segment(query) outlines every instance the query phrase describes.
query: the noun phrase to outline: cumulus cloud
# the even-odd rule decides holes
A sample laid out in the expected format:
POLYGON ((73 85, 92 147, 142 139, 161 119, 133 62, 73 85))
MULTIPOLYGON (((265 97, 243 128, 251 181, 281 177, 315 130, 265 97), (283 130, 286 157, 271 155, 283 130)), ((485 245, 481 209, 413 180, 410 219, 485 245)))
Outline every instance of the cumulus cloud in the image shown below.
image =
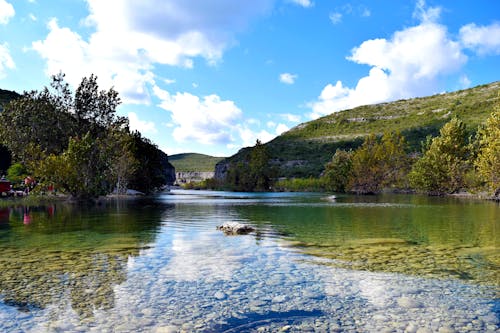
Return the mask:
POLYGON ((161 101, 160 107, 170 112, 172 120, 175 126, 173 133, 174 139, 179 142, 194 141, 201 144, 229 144, 235 141, 234 132, 237 131, 237 126, 242 116, 242 112, 233 101, 227 100, 222 100, 219 96, 214 94, 201 98, 186 92, 182 93, 171 94, 167 91, 155 86, 154 93, 161 101))
POLYGON ((291 85, 295 83, 295 81, 298 77, 298 75, 289 73, 282 73, 279 78, 280 82, 291 85))
POLYGON ((465 63, 468 59, 463 53, 460 43, 449 38, 446 27, 435 22, 438 17, 440 9, 434 8, 423 10, 424 2, 418 1, 415 17, 422 19, 420 24, 394 33, 390 39, 376 39, 368 40, 352 50, 351 54, 347 59, 358 64, 363 64, 371 67, 368 75, 360 79, 354 88, 346 87, 341 81, 325 86, 317 100, 309 104, 313 111, 310 117, 315 118, 337 111, 362 105, 435 93, 437 86, 437 81, 441 75, 457 72, 465 63))
POLYGON ((478 26, 474 23, 463 26, 460 30, 460 38, 462 43, 464 47, 469 48, 475 51, 479 54, 483 55, 488 54, 500 54, 500 23, 495 23, 488 26, 478 26))
POLYGON ((9 69, 13 69, 15 68, 15 64, 10 54, 7 43, 2 43, 4 44, 0 44, 0 79, 4 78, 6 75, 6 70, 9 69))
POLYGON ((15 13, 14 7, 10 3, 5 0, 0 0, 0 24, 7 24, 12 17, 14 17, 15 13))
POLYGON ((289 0, 289 2, 290 2, 303 7, 306 8, 308 8, 314 6, 314 3, 312 1, 308 0, 289 0))
POLYGON ((145 1, 119 0, 113 1, 87 0, 90 15, 83 20, 87 26, 95 31, 86 39, 68 28, 59 26, 55 19, 48 24, 49 33, 44 40, 34 42, 32 46, 46 61, 46 71, 48 75, 61 71, 65 72, 70 83, 77 84, 81 77, 94 73, 98 75, 102 85, 115 85, 126 103, 144 103, 149 100, 148 89, 152 84, 153 70, 155 64, 186 67, 194 67, 194 59, 200 57, 211 63, 219 61, 223 53, 234 41, 234 33, 243 30, 253 18, 266 14, 271 8, 274 0, 258 0, 242 4, 229 0, 201 3, 195 0, 155 0, 145 1))
POLYGON ((144 121, 140 119, 139 118, 137 114, 133 112, 129 112, 128 114, 130 129, 132 130, 136 130, 140 132, 145 134, 150 133, 157 133, 157 130, 154 122, 148 121, 144 121))

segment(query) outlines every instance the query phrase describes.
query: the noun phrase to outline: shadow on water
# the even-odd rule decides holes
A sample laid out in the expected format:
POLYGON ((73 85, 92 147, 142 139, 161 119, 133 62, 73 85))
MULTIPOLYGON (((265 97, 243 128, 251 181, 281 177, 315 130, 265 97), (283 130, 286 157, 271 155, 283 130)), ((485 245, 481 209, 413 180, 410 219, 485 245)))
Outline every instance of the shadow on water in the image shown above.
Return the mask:
POLYGON ((112 201, 102 205, 80 205, 59 203, 47 206, 26 206, 18 205, 1 209, 0 218, 0 298, 6 305, 15 307, 20 311, 26 312, 45 308, 51 304, 64 304, 69 301, 72 309, 82 318, 88 318, 92 316, 94 309, 111 309, 115 304, 114 286, 125 281, 127 277, 127 264, 129 257, 137 256, 154 241, 160 227, 162 214, 168 213, 169 205, 159 205, 149 202, 126 202, 112 201))
POLYGON ((274 325, 279 329, 283 326, 297 324, 304 320, 311 318, 316 318, 324 316, 324 312, 319 310, 306 311, 298 310, 291 310, 293 311, 281 312, 268 312, 263 314, 257 313, 252 313, 246 314, 244 318, 230 318, 227 320, 227 324, 214 326, 209 332, 222 332, 226 333, 247 332, 254 332, 260 327, 274 325))

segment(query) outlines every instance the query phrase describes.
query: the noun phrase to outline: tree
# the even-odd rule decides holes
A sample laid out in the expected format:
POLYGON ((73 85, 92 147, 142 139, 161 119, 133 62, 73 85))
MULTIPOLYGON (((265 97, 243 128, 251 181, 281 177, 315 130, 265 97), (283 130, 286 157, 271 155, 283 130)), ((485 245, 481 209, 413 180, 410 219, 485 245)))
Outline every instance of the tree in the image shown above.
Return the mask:
POLYGON ((433 195, 438 195, 455 193, 464 187, 465 179, 465 175, 470 166, 468 159, 470 151, 468 146, 466 126, 459 118, 454 118, 443 126, 438 137, 433 138, 428 147, 423 153, 423 157, 418 160, 414 165, 409 176, 411 186, 419 190, 421 190, 433 195))
POLYGON ((78 132, 81 136, 89 131, 93 137, 102 136, 106 129, 112 127, 122 127, 127 125, 127 118, 116 116, 116 110, 121 102, 117 92, 112 88, 107 91, 103 90, 99 91, 99 87, 97 83, 97 76, 92 74, 89 78, 83 78, 75 93, 74 102, 74 114, 78 128, 78 132))
POLYGON ((488 189, 492 191, 498 196, 500 193, 500 108, 493 112, 487 120, 485 125, 478 130, 477 141, 479 148, 478 155, 474 163, 474 165, 480 177, 486 184, 488 189))
POLYGON ((270 155, 268 151, 266 146, 257 138, 256 144, 253 148, 250 153, 250 159, 249 163, 250 171, 253 179, 252 180, 253 186, 252 190, 265 191, 269 190, 271 185, 272 177, 272 169, 269 164, 270 160, 270 155))
POLYGON ((60 153, 67 147, 68 141, 68 137, 74 133, 73 118, 67 111, 60 108, 56 97, 47 87, 40 92, 34 91, 24 93, 21 98, 11 101, 0 115, 0 140, 9 150, 13 156, 13 160, 22 162, 24 165, 33 158, 25 148, 31 144, 38 146, 40 150, 49 154, 53 153, 55 154, 60 153))
POLYGON ((348 152, 344 150, 337 149, 331 161, 326 164, 325 169, 322 176, 324 182, 327 190, 338 192, 345 192, 347 187, 348 183, 352 176, 352 152, 348 152))
POLYGON ((389 187, 401 185, 408 171, 409 160, 405 151, 406 143, 403 136, 397 132, 386 132, 379 141, 374 134, 369 135, 365 140, 361 147, 354 151, 352 158, 352 176, 349 184, 350 190, 360 194, 376 193, 381 191, 385 187, 389 187))
POLYGON ((51 183, 65 192, 69 193, 74 197, 85 199, 96 197, 110 193, 114 184, 109 163, 109 156, 105 155, 106 150, 102 141, 93 139, 88 132, 83 138, 70 138, 68 148, 62 155, 56 155, 52 154, 42 161, 37 169, 37 175, 43 183, 51 183))

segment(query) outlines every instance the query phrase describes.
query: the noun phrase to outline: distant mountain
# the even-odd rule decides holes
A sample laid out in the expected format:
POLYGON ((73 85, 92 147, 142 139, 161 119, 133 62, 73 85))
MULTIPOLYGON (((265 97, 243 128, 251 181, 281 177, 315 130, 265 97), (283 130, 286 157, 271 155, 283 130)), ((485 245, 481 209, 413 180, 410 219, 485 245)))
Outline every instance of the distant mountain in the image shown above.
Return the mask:
POLYGON ((0 89, 0 111, 4 110, 3 109, 3 106, 10 102, 12 100, 21 97, 21 95, 13 91, 6 90, 0 89))
MULTIPOLYGON (((496 105, 500 105, 500 81, 468 89, 426 97, 358 107, 353 109, 333 113, 322 118, 301 124, 284 133, 266 144, 273 162, 279 168, 279 177, 301 177, 318 176, 338 148, 345 149, 353 149, 359 146, 367 135, 371 133, 381 134, 385 131, 400 131, 406 138, 413 150, 419 151, 421 142, 429 135, 434 136, 438 134, 441 127, 455 115, 465 122, 470 130, 474 130, 477 126, 485 121, 496 105)), ((245 160, 252 148, 244 148, 234 155, 218 163, 216 167, 216 178, 222 179, 232 163, 245 160)))
POLYGON ((174 166, 177 172, 213 172, 217 163, 224 159, 224 157, 215 157, 207 155, 194 153, 185 153, 183 154, 169 155, 168 159, 170 163, 174 166))

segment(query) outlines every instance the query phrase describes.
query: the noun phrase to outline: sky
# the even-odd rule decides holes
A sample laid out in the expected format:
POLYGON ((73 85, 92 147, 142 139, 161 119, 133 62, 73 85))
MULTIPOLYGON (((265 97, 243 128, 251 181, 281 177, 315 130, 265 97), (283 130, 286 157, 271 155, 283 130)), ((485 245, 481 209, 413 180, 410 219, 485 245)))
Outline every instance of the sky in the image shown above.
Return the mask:
POLYGON ((218 156, 230 156, 243 147, 255 145, 256 138, 266 142, 301 123, 357 106, 448 92, 500 80, 500 1, 492 0, 400 0, 257 0, 247 1, 239 0, 0 0, 0 88, 20 92, 41 88, 49 84, 51 75, 63 72, 74 89, 84 77, 95 74, 102 89, 115 88, 123 99, 117 113, 129 117, 131 129, 139 131, 169 154, 195 152, 218 156))

